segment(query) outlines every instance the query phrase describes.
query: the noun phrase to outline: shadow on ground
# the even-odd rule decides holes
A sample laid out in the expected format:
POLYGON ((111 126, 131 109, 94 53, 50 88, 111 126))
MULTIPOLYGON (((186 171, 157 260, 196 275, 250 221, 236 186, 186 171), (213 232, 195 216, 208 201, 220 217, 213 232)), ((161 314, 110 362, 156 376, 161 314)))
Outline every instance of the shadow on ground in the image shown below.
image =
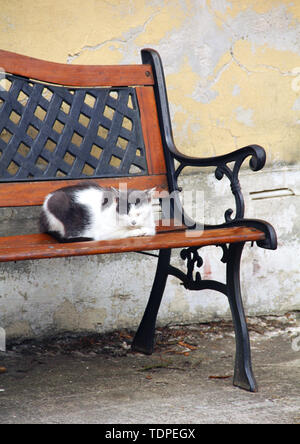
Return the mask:
POLYGON ((251 340, 253 368, 259 387, 259 393, 250 393, 232 386, 234 351, 235 347, 233 331, 231 322, 221 322, 167 327, 157 329, 155 352, 150 357, 130 351, 132 332, 124 330, 106 334, 95 334, 80 336, 67 334, 44 340, 10 344, 6 352, 0 352, 0 423, 64 423, 138 424, 269 423, 300 423, 300 338, 300 321, 298 313, 289 313, 284 316, 252 318, 248 319, 251 340))

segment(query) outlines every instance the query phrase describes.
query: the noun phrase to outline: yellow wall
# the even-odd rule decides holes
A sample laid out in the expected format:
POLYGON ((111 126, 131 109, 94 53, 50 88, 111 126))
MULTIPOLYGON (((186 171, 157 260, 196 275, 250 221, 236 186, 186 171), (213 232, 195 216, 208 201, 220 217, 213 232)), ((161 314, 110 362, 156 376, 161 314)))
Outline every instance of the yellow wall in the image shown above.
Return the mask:
POLYGON ((286 163, 300 163, 300 2, 287 0, 84 0, 0 0, 0 48, 44 59, 66 63, 94 64, 135 63, 140 61, 139 50, 144 47, 153 47, 159 51, 164 62, 176 143, 179 149, 186 153, 203 156, 220 154, 250 143, 257 143, 266 147, 270 164, 279 166, 286 163))

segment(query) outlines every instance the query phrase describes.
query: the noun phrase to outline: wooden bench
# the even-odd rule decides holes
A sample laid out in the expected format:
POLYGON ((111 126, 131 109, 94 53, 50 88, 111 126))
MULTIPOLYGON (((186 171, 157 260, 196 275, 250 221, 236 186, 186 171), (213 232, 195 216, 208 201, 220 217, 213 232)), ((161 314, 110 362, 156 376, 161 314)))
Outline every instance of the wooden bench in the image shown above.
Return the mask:
POLYGON ((40 233, 0 237, 0 262, 110 253, 159 251, 157 269, 147 307, 132 344, 132 349, 148 354, 152 353, 156 319, 168 275, 176 276, 186 288, 191 290, 212 289, 227 295, 232 313, 236 339, 236 354, 234 384, 251 391, 257 389, 251 366, 249 338, 241 299, 239 271, 241 255, 245 242, 255 242, 261 248, 276 249, 276 235, 272 226, 263 221, 244 219, 244 202, 238 178, 240 168, 245 159, 249 157, 251 170, 258 171, 265 165, 265 150, 257 145, 247 146, 229 154, 210 158, 195 158, 181 154, 174 145, 162 64, 158 52, 146 48, 142 52, 142 64, 126 66, 97 66, 67 65, 43 61, 5 51, 0 51, 0 65, 5 72, 5 79, 1 80, 0 102, 0 207, 39 206, 47 194, 60 187, 83 179, 97 181, 100 185, 117 187, 122 183, 129 188, 142 189, 156 187, 158 193, 164 192, 161 203, 167 202, 171 211, 169 224, 159 223, 156 236, 129 238, 115 241, 59 243, 48 235, 40 233), (225 211, 225 221, 217 226, 200 225, 189 218, 181 206, 177 181, 179 175, 186 166, 199 167, 214 167, 216 179, 221 180, 224 175, 229 179, 236 204, 235 214, 230 210, 225 211), (226 283, 205 279, 194 269, 203 263, 198 250, 208 245, 216 245, 223 249, 222 261, 226 266, 226 283), (172 248, 182 248, 181 257, 186 261, 187 271, 183 272, 169 263, 172 248), (180 215, 179 225, 174 223, 174 215, 180 215))

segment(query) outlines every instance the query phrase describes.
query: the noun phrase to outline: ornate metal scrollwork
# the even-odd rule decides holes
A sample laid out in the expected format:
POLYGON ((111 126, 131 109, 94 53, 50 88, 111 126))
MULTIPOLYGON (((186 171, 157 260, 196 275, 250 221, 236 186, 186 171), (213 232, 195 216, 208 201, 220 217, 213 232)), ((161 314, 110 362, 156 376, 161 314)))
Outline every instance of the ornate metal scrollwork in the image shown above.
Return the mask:
POLYGON ((224 214, 226 223, 229 223, 234 221, 243 219, 245 207, 244 200, 238 176, 241 167, 246 158, 250 156, 250 167, 253 171, 257 171, 264 167, 266 156, 263 148, 257 145, 249 145, 226 155, 209 158, 194 158, 183 155, 173 148, 172 153, 174 157, 179 163, 174 174, 176 180, 186 166, 193 166, 206 167, 211 166, 216 167, 215 172, 215 176, 219 181, 225 176, 229 179, 232 193, 235 199, 236 209, 234 217, 232 216, 234 212, 231 208, 227 209, 224 214), (232 166, 228 164, 234 164, 232 166))
POLYGON ((232 193, 234 195, 236 206, 236 211, 235 216, 236 217, 232 218, 233 210, 231 209, 227 209, 224 215, 226 222, 229 222, 236 219, 240 219, 244 217, 244 210, 245 208, 243 195, 241 189, 240 183, 238 177, 238 175, 242 162, 241 160, 237 160, 234 165, 232 171, 226 164, 218 166, 215 171, 215 177, 220 181, 225 175, 229 179, 232 193))
POLYGON ((264 166, 266 158, 265 152, 261 146, 253 145, 238 150, 232 153, 228 161, 224 160, 217 163, 217 167, 215 171, 215 176, 219 181, 225 176, 229 179, 232 193, 235 199, 236 209, 235 217, 232 217, 233 211, 232 209, 227 209, 224 214, 226 222, 231 222, 244 217, 245 204, 238 177, 240 169, 245 159, 250 156, 250 168, 254 171, 258 171, 264 166), (233 162, 234 162, 232 170, 227 164, 233 162))
MULTIPOLYGON (((182 284, 186 289, 193 290, 209 289, 218 291, 226 295, 227 295, 227 289, 226 285, 220 282, 213 280, 208 280, 202 279, 201 274, 199 270, 195 272, 195 267, 201 268, 204 262, 198 251, 198 250, 203 247, 192 247, 186 248, 181 251, 180 255, 183 260, 187 261, 187 272, 185 273, 177 268, 169 265, 169 274, 174 276, 181 280, 182 284)), ((222 247, 223 253, 221 260, 223 263, 227 263, 229 258, 229 247, 224 244, 215 246, 222 247)))
POLYGON ((199 269, 203 264, 203 260, 201 256, 199 255, 198 251, 198 247, 192 247, 184 249, 183 249, 180 254, 180 255, 183 260, 187 260, 187 272, 186 276, 187 278, 187 282, 193 286, 196 284, 199 284, 201 280, 201 276, 199 271, 196 272, 195 277, 195 279, 193 275, 194 273, 195 264, 199 269))
POLYGON ((216 245, 216 247, 218 247, 222 248, 223 252, 223 255, 221 259, 220 258, 221 262, 226 263, 228 262, 230 258, 229 255, 229 246, 226 244, 219 244, 221 245, 216 245))

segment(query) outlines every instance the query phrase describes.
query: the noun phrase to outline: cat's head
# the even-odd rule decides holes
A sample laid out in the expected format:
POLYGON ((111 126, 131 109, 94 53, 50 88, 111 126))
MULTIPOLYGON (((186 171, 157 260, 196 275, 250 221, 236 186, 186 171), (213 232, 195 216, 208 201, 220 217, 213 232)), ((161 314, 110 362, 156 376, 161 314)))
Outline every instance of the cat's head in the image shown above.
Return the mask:
POLYGON ((142 190, 136 190, 118 191, 117 200, 117 211, 119 219, 119 223, 128 227, 137 228, 144 226, 147 221, 150 218, 153 211, 152 204, 152 200, 155 188, 141 191, 142 190))

